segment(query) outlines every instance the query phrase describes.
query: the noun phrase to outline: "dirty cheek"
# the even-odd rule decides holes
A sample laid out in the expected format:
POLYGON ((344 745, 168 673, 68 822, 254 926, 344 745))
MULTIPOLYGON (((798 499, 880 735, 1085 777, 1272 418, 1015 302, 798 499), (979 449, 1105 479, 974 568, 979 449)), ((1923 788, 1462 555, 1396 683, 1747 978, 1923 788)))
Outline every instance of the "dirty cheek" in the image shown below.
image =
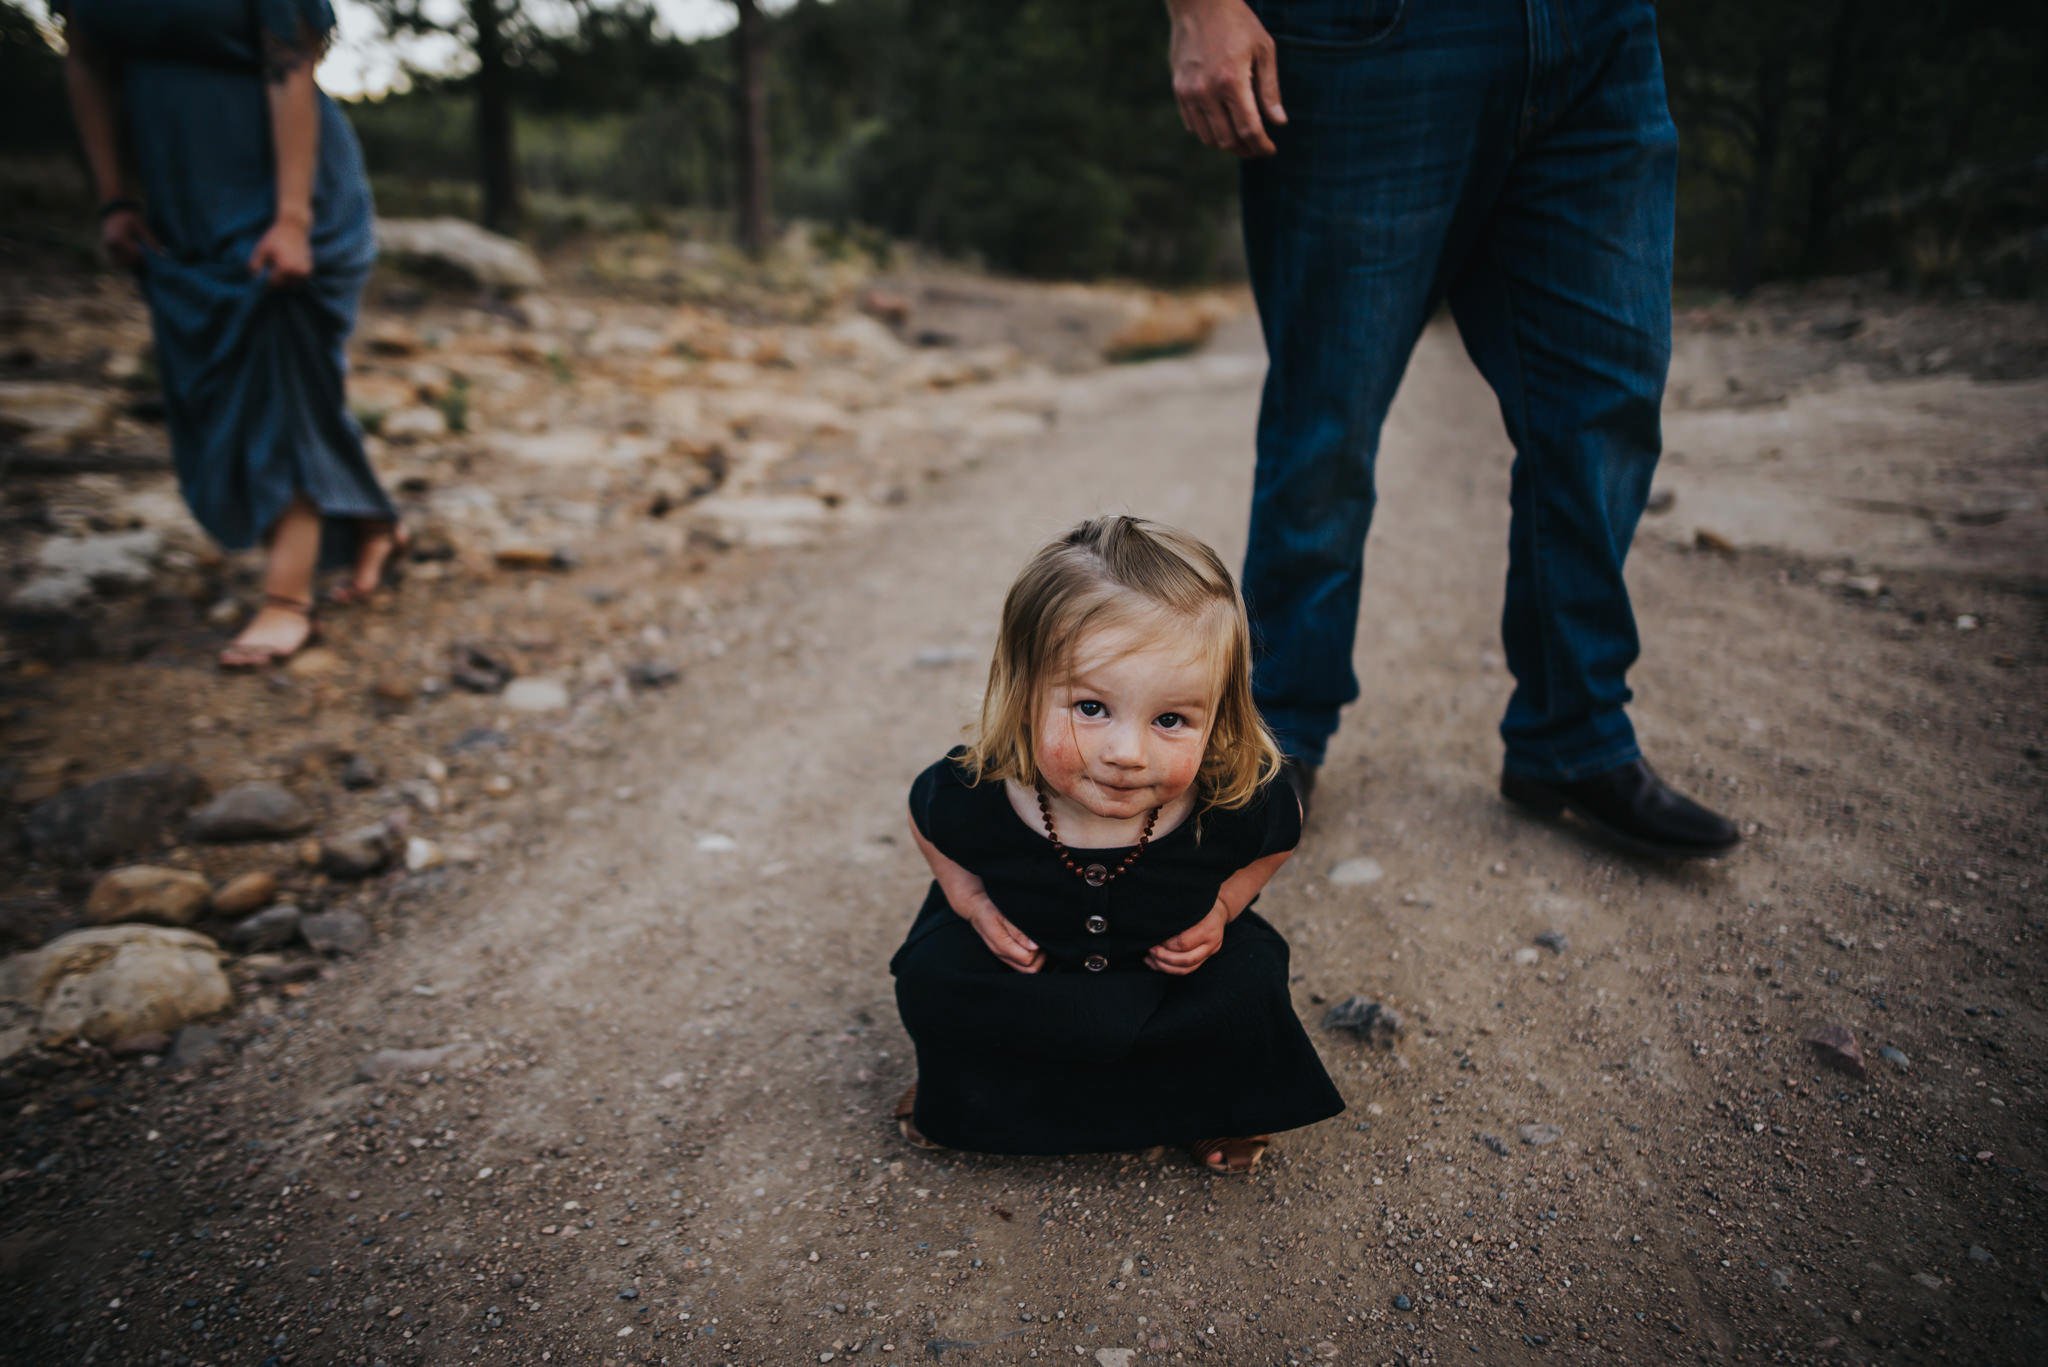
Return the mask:
POLYGON ((1045 782, 1056 790, 1064 792, 1073 787, 1084 769, 1079 747, 1069 727, 1060 722, 1050 722, 1040 727, 1036 749, 1036 763, 1045 782))

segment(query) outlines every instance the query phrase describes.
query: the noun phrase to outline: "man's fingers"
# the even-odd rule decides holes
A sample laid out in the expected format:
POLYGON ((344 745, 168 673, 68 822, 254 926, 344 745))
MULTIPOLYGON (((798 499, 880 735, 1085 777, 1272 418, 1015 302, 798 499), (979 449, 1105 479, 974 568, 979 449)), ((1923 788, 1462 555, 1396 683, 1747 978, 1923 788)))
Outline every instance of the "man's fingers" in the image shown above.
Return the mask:
POLYGON ((1276 126, 1285 124, 1288 120, 1282 104, 1277 71, 1276 54, 1270 45, 1255 54, 1253 72, 1257 101, 1267 123, 1276 126))
POLYGON ((1253 71, 1247 70, 1242 78, 1228 92, 1225 102, 1225 113, 1233 133, 1232 150, 1240 156, 1269 156, 1276 150, 1265 132, 1264 123, 1253 94, 1253 71))
POLYGON ((1194 122, 1193 130, 1200 143, 1219 150, 1229 150, 1230 140, 1227 122, 1219 126, 1220 114, 1206 96, 1197 96, 1188 102, 1187 110, 1194 122))

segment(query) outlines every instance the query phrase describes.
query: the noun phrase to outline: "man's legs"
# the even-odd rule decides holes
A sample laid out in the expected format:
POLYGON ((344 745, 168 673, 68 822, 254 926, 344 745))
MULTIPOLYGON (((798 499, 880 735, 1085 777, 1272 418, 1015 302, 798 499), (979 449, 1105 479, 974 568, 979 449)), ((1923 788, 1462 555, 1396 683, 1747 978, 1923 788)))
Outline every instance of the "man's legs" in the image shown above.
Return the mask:
POLYGON ((1242 202, 1248 259, 1270 361, 1258 425, 1256 474, 1243 584, 1256 634, 1255 696, 1287 753, 1312 767, 1319 764, 1341 708, 1359 695, 1352 663, 1366 537, 1374 507, 1374 466, 1381 424, 1417 337, 1473 237, 1505 171, 1527 69, 1523 0, 1441 0, 1409 5, 1396 24, 1370 41, 1336 41, 1289 27, 1323 25, 1334 32, 1370 7, 1308 2, 1259 8, 1278 44, 1278 70, 1289 123, 1273 132, 1278 155, 1244 166, 1242 202))
POLYGON ((1676 134, 1669 117, 1650 3, 1617 6, 1580 0, 1534 0, 1533 69, 1517 153, 1493 211, 1449 297, 1467 348, 1498 395, 1513 446, 1511 548, 1502 637, 1516 687, 1502 725, 1508 774, 1548 782, 1569 782, 1614 769, 1640 757, 1624 707, 1631 696, 1624 679, 1639 646, 1622 567, 1661 451, 1659 411, 1668 363, 1676 134))

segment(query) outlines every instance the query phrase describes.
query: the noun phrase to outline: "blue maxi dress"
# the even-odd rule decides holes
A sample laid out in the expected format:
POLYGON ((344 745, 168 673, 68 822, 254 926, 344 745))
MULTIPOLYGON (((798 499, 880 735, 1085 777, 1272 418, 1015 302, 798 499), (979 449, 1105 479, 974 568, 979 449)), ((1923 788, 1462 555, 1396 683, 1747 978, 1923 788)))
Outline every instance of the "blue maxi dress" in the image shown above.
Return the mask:
POLYGON ((296 495, 303 494, 323 515, 322 564, 343 565, 354 556, 360 521, 395 520, 396 510, 372 470, 345 400, 346 343, 375 254, 372 200, 360 148, 338 105, 321 92, 311 240, 314 273, 302 287, 275 290, 249 270, 248 259, 276 216, 276 181, 266 83, 301 63, 317 61, 336 23, 327 0, 67 0, 58 11, 118 65, 122 121, 151 229, 162 250, 148 254, 137 274, 150 312, 180 492, 200 525, 228 550, 260 543, 296 495))

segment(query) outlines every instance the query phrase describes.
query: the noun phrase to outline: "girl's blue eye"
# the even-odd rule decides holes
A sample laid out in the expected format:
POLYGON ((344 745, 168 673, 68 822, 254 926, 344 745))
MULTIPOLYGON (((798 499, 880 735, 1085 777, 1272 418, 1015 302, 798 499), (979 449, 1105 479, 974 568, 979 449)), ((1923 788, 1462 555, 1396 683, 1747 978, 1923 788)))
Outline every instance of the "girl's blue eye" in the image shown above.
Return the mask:
POLYGON ((1099 701, 1088 699, 1074 703, 1075 708, 1085 717, 1093 718, 1104 714, 1106 710, 1099 701))
POLYGON ((1185 725, 1185 718, 1175 713, 1163 714, 1156 720, 1156 724, 1167 730, 1177 729, 1185 725))

